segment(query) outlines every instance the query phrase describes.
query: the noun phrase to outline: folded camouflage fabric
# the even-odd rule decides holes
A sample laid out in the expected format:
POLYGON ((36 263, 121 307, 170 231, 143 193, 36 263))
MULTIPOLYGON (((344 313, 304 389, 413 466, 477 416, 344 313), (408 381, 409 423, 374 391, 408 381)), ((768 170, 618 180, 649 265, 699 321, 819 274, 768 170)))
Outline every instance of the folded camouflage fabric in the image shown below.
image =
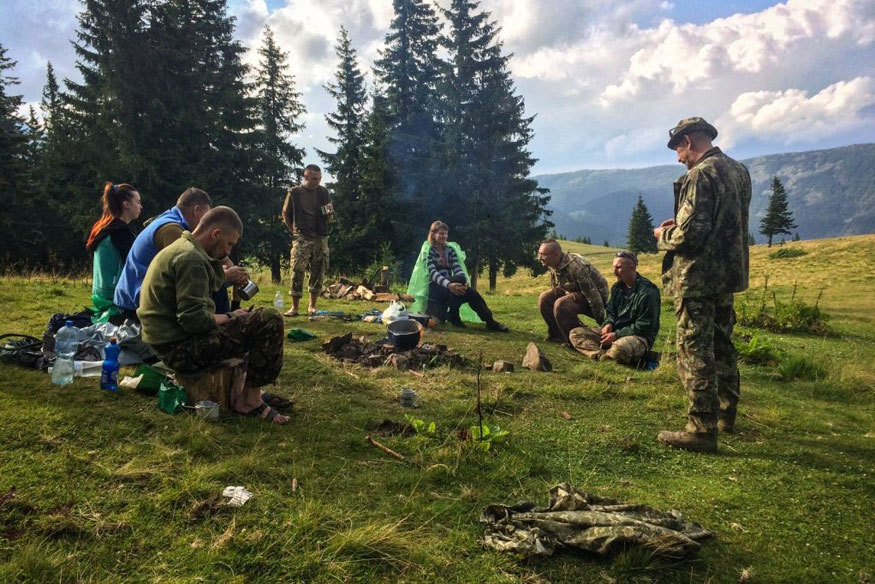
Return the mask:
POLYGON ((621 504, 614 500, 597 496, 564 483, 552 488, 549 493, 549 505, 540 509, 532 503, 522 503, 515 506, 491 505, 484 510, 481 521, 487 525, 482 543, 487 548, 519 554, 527 558, 550 556, 557 547, 569 546, 603 555, 630 546, 643 546, 657 556, 680 557, 700 549, 699 540, 713 536, 711 532, 694 523, 684 521, 682 514, 673 510, 662 512, 644 505, 621 504))

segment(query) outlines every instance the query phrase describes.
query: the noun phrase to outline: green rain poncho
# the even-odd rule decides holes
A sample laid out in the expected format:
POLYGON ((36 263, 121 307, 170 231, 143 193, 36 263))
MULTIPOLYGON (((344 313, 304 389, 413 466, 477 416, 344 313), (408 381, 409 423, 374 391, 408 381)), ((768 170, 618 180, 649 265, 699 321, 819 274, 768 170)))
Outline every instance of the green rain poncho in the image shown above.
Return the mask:
MULTIPOLYGON (((416 298, 410 312, 426 313, 428 305, 429 288, 430 280, 427 265, 431 244, 426 240, 421 248, 411 276, 408 288, 408 294, 416 298)), ((461 305, 459 313, 462 320, 474 323, 481 323, 482 321, 466 302, 461 305)), ((466 279, 470 282, 470 277, 465 263, 466 255, 457 243, 448 241, 447 245, 453 249, 456 254, 466 279)))

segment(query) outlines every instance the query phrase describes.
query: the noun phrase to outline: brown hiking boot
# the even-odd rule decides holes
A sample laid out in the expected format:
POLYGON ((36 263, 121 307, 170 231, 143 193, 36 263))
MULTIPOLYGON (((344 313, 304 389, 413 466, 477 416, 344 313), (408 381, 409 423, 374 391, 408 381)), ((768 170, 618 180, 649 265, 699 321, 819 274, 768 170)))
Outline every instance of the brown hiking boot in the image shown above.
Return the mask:
POLYGON ((733 420, 718 419, 717 426, 718 432, 723 433, 727 433, 731 434, 735 432, 734 431, 735 421, 733 420))
POLYGON ((695 452, 717 452, 717 436, 716 432, 700 433, 660 431, 657 437, 658 441, 668 446, 695 452))

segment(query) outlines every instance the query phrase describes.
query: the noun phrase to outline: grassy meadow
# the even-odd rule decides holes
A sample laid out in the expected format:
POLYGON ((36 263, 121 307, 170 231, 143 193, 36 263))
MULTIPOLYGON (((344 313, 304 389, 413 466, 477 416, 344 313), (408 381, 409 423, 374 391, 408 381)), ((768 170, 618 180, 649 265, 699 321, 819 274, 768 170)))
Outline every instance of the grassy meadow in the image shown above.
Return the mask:
MULTIPOLYGON (((703 455, 668 449, 655 442, 657 431, 683 427, 687 402, 670 358, 652 373, 591 361, 568 349, 542 341, 546 332, 536 308, 536 297, 549 280, 523 273, 502 281, 486 301, 512 333, 491 335, 481 326, 429 330, 427 340, 449 345, 472 361, 467 369, 434 369, 419 377, 409 372, 344 366, 322 352, 320 342, 349 330, 378 340, 385 329, 374 323, 286 319, 286 328, 301 327, 318 335, 319 341, 285 344, 285 364, 276 390, 295 399, 291 423, 282 427, 243 417, 226 416, 218 423, 158 411, 155 398, 128 391, 100 392, 96 378, 77 379, 70 387, 52 386, 46 373, 0 364, 0 582, 467 582, 523 583, 570 582, 875 582, 875 298, 875 235, 752 247, 752 288, 736 302, 771 305, 797 298, 828 313, 829 334, 773 332, 738 326, 737 345, 754 339, 776 358, 742 365, 742 393, 736 434, 721 436, 719 454, 703 455), (695 557, 665 562, 633 549, 605 558, 563 550, 544 560, 528 562, 481 548, 479 515, 489 503, 546 502, 548 489, 564 480, 603 496, 679 511, 716 534, 695 557), (476 364, 480 353, 485 364, 504 358, 517 364, 514 374, 482 373, 484 422, 511 432, 487 452, 457 438, 456 430, 476 424, 476 364), (405 412, 437 427, 434 435, 374 437, 407 458, 399 462, 363 440, 384 418, 404 423, 405 412), (534 339, 553 363, 553 373, 519 371, 526 344, 534 339), (239 509, 222 504, 221 492, 226 485, 243 485, 256 496, 239 509), (404 387, 416 389, 423 402, 417 410, 401 409, 397 396, 404 387), (800 249, 806 255, 769 258, 778 249, 800 249)), ((77 311, 90 300, 90 278, 6 274, 0 280, 3 315, 0 331, 41 334, 51 313, 77 311)), ((569 243, 566 248, 586 254, 609 278, 613 249, 569 243)), ((658 350, 673 352, 674 316, 670 299, 664 299, 658 350)), ((319 308, 360 314, 376 305, 322 300, 319 308)), ((661 256, 643 256, 640 272, 658 283, 661 256)), ((277 287, 262 274, 257 304, 271 304, 277 287)))

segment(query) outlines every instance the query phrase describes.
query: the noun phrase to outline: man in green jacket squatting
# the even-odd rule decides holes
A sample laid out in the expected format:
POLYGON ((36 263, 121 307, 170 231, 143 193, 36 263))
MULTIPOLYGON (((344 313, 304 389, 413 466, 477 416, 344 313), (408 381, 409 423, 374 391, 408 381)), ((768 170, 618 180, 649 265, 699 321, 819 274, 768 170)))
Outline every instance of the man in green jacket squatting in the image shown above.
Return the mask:
POLYGON ((656 285, 637 273, 637 255, 628 251, 619 251, 613 261, 613 272, 617 279, 610 292, 610 298, 605 309, 606 317, 601 327, 580 327, 570 330, 569 341, 575 349, 594 360, 613 360, 624 365, 633 365, 643 358, 652 347, 659 330, 660 306, 660 292, 656 285))
POLYGON ((224 276, 222 262, 242 236, 243 226, 238 214, 230 207, 218 206, 207 212, 193 232, 184 231, 181 238, 159 252, 149 266, 144 279, 137 313, 142 325, 142 336, 167 366, 180 373, 190 373, 203 370, 231 358, 244 358, 247 364, 246 380, 242 393, 231 396, 232 406, 237 412, 260 417, 277 424, 285 424, 289 419, 262 402, 260 387, 275 382, 282 367, 283 337, 283 319, 274 308, 259 308, 252 311, 241 309, 225 314, 214 314, 215 305, 210 296, 221 287, 224 276))

